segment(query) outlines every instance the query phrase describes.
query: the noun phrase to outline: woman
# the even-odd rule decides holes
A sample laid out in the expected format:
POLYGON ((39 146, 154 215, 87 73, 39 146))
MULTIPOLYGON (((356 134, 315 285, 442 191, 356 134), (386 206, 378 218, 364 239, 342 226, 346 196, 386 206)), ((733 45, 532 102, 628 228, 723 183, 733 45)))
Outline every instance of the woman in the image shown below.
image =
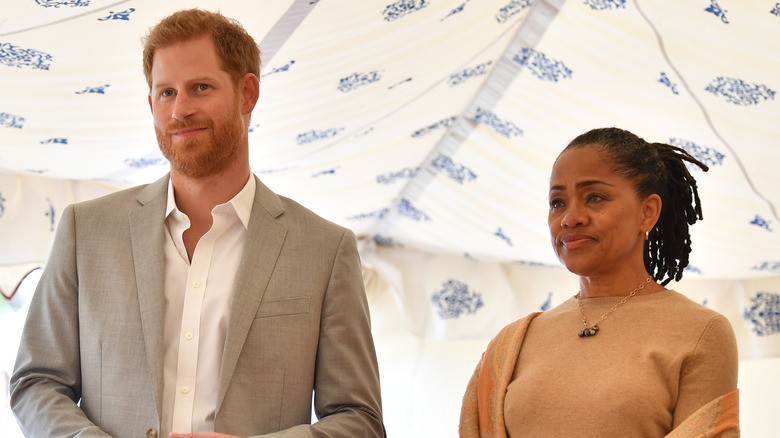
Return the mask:
POLYGON ((462 407, 460 437, 551 436, 604 437, 617 436, 648 437, 675 436, 738 436, 737 348, 734 333, 726 318, 665 287, 672 279, 680 280, 691 250, 688 226, 702 218, 696 183, 685 165, 691 162, 706 171, 707 167, 678 147, 647 142, 629 132, 615 128, 595 129, 575 138, 558 157, 551 173, 548 223, 555 252, 563 264, 580 278, 580 289, 574 296, 547 312, 532 314, 504 328, 488 347, 469 384, 462 407))

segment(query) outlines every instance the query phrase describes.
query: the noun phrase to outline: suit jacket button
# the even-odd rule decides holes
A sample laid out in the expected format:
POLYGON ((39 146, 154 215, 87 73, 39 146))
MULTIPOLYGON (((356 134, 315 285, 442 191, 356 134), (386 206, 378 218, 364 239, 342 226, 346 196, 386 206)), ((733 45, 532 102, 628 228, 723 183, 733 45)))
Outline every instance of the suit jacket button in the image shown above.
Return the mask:
POLYGON ((156 438, 158 437, 158 433, 156 429, 152 428, 151 428, 147 430, 146 434, 146 438, 156 438))

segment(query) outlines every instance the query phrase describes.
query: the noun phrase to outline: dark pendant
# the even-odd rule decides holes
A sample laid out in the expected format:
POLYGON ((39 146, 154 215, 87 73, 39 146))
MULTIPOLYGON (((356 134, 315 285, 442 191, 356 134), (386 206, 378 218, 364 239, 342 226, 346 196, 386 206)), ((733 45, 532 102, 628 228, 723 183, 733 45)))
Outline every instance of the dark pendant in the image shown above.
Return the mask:
POLYGON ((599 329, 597 325, 596 325, 591 328, 586 328, 581 331, 578 332, 578 336, 582 338, 583 337, 591 337, 596 335, 599 329))

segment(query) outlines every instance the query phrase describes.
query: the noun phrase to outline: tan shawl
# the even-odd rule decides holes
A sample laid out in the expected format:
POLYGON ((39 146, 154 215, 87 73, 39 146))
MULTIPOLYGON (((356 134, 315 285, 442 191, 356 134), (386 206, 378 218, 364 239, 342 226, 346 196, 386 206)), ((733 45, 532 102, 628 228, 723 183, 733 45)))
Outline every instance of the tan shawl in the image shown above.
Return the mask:
MULTIPOLYGON (((459 432, 461 438, 507 438, 503 415, 504 409, 504 398, 515 368, 524 336, 531 321, 539 312, 529 315, 505 327, 489 344, 468 385, 462 404, 459 432)), ((735 390, 712 401, 699 409, 669 434, 665 438, 717 438, 739 437, 739 412, 738 389, 735 390)))

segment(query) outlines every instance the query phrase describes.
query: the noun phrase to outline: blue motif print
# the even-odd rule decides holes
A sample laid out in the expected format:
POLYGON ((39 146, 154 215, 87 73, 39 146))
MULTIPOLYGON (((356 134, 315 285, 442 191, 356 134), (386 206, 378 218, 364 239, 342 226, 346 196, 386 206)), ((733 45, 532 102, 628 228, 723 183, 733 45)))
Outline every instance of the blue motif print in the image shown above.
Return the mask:
POLYGON ((40 141, 40 144, 68 144, 68 142, 67 138, 51 138, 46 140, 40 141))
POLYGON ((75 94, 105 94, 105 88, 109 87, 108 83, 103 85, 104 86, 92 87, 88 87, 81 91, 76 91, 75 94))
POLYGON ((440 154, 431 162, 431 166, 435 169, 444 174, 450 179, 462 185, 466 181, 473 181, 478 177, 473 171, 461 164, 456 164, 450 157, 440 154))
POLYGON ((491 112, 478 107, 473 121, 484 124, 490 127, 500 134, 508 138, 522 135, 523 131, 512 122, 503 120, 491 112))
POLYGON ((470 290, 467 284, 458 280, 450 279, 442 284, 442 289, 434 293, 431 298, 432 303, 437 309, 438 315, 443 319, 456 319, 463 315, 473 315, 484 305, 481 294, 470 290))
POLYGON ((543 53, 530 48, 524 48, 511 59, 518 64, 527 67, 533 75, 542 80, 547 81, 557 82, 561 79, 572 77, 572 71, 566 65, 559 61, 549 58, 543 53))
POLYGON ((750 223, 751 225, 755 225, 768 231, 772 232, 774 231, 770 228, 771 222, 761 217, 760 215, 756 214, 755 219, 753 219, 750 223))
POLYGON ((780 3, 776 3, 774 7, 770 12, 770 13, 780 17, 780 3))
POLYGON ((591 9, 601 11, 614 8, 617 9, 627 7, 625 6, 626 0, 585 0, 583 4, 590 6, 591 9))
POLYGON ((342 92, 350 92, 362 86, 377 82, 382 78, 381 74, 377 71, 373 71, 368 73, 355 73, 345 78, 340 79, 337 89, 342 92))
POLYGON ((53 7, 58 8, 62 6, 78 7, 85 6, 89 6, 90 0, 34 0, 39 6, 48 7, 53 7))
POLYGON ((766 261, 758 265, 753 267, 752 270, 764 272, 769 272, 780 273, 780 261, 772 262, 766 261))
POLYGON ((384 174, 377 175, 376 180, 377 184, 391 184, 399 180, 406 179, 410 179, 416 176, 419 172, 419 168, 412 169, 408 167, 397 171, 394 171, 384 174))
POLYGON ((540 307, 540 311, 545 311, 549 310, 552 306, 552 292, 548 292, 548 296, 546 300, 540 307))
POLYGON ((14 128, 21 129, 26 121, 23 117, 10 114, 6 113, 0 113, 0 126, 4 126, 14 128))
POLYGON ((312 178, 314 178, 325 175, 335 175, 336 173, 336 168, 332 168, 334 169, 329 169, 323 170, 312 175, 312 178))
POLYGON ((342 127, 337 128, 332 128, 321 131, 314 130, 304 133, 298 135, 295 142, 299 145, 304 145, 319 140, 330 138, 338 135, 338 134, 345 129, 342 127))
MULTIPOLYGON (((702 146, 688 140, 676 138, 670 138, 669 143, 674 146, 680 147, 686 151, 692 156, 703 163, 709 166, 721 166, 726 155, 713 148, 702 146)), ((690 166, 693 168, 698 169, 698 166, 690 166)))
POLYGON ((421 210, 415 207, 409 200, 404 198, 400 202, 397 208, 399 213, 403 216, 410 218, 416 222, 422 222, 420 221, 428 222, 432 219, 421 210))
POLYGON ((405 83, 410 82, 413 80, 411 77, 409 77, 405 79, 400 81, 399 82, 388 87, 388 89, 392 90, 393 89, 405 83))
POLYGON ((402 244, 395 242, 393 238, 386 236, 377 235, 374 236, 374 240, 377 245, 387 247, 405 247, 402 244))
POLYGON ((5 206, 6 201, 7 203, 7 199, 2 196, 2 193, 0 193, 0 219, 4 215, 6 207, 5 206))
POLYGON ((480 64, 473 68, 468 68, 461 71, 455 74, 451 75, 447 82, 447 83, 451 88, 471 78, 485 75, 488 71, 490 66, 492 65, 492 61, 488 61, 488 62, 480 64))
POLYGON ((420 10, 428 6, 428 2, 425 0, 399 0, 392 4, 386 6, 385 10, 383 12, 384 20, 388 22, 394 21, 412 13, 420 10))
POLYGON ((132 158, 124 159, 124 163, 129 167, 134 168, 144 168, 152 166, 164 165, 168 165, 168 160, 164 158, 138 158, 134 159, 132 158))
POLYGON ((495 17, 498 23, 506 23, 509 19, 522 11, 527 8, 532 4, 533 0, 512 0, 509 4, 499 9, 498 13, 496 13, 495 17))
POLYGON ((51 198, 46 198, 47 201, 49 205, 49 209, 48 210, 44 215, 49 218, 50 226, 50 231, 55 231, 55 224, 56 214, 54 206, 50 199, 51 198))
POLYGON ((512 248, 513 244, 511 238, 505 233, 501 227, 500 226, 494 234, 496 236, 503 240, 512 248))
POLYGON ((356 221, 356 220, 377 219, 382 219, 389 211, 388 207, 383 209, 377 210, 372 212, 362 213, 347 217, 347 220, 356 221))
POLYGON ((130 9, 120 12, 116 12, 110 11, 106 17, 100 18, 99 17, 98 21, 119 20, 129 21, 130 19, 129 15, 135 11, 135 8, 128 8, 130 9))
POLYGON ((670 78, 667 76, 665 72, 661 72, 661 78, 657 81, 669 87, 674 94, 678 95, 679 93, 677 89, 677 85, 671 82, 670 78))
POLYGON ((716 17, 720 17, 722 22, 726 24, 730 24, 725 14, 727 11, 721 8, 716 0, 711 0, 711 5, 704 10, 711 13, 713 13, 716 17))
POLYGON ((413 133, 412 136, 414 138, 423 136, 438 129, 444 129, 449 128, 455 121, 457 117, 453 116, 452 117, 440 120, 440 121, 426 127, 418 130, 413 133))
POLYGON ((749 84, 740 79, 734 78, 718 77, 704 89, 706 91, 716 95, 725 96, 728 102, 740 106, 745 106, 754 105, 769 99, 774 99, 776 92, 763 85, 755 84, 749 84))
POLYGON ((449 14, 439 21, 443 21, 452 16, 462 12, 465 8, 466 4, 471 0, 466 0, 465 2, 454 8, 448 13, 449 14))
POLYGON ((269 72, 261 75, 261 77, 265 77, 274 74, 284 72, 288 72, 293 64, 295 63, 295 60, 292 60, 283 66, 276 68, 273 69, 269 72))
POLYGON ((54 58, 49 54, 32 49, 26 49, 7 43, 0 43, 0 63, 11 67, 15 66, 20 68, 25 67, 29 67, 33 69, 49 70, 50 66, 50 62, 54 58))
POLYGON ((689 265, 684 268, 685 273, 686 272, 701 275, 702 273, 701 269, 697 267, 692 265, 689 265))
POLYGON ((260 123, 255 123, 248 127, 248 133, 252 133, 256 131, 261 125, 260 123))
POLYGON ((752 304, 750 308, 745 309, 743 316, 745 320, 750 321, 753 325, 753 331, 759 336, 767 336, 780 333, 780 294, 771 292, 761 291, 756 294, 751 300, 752 304))

